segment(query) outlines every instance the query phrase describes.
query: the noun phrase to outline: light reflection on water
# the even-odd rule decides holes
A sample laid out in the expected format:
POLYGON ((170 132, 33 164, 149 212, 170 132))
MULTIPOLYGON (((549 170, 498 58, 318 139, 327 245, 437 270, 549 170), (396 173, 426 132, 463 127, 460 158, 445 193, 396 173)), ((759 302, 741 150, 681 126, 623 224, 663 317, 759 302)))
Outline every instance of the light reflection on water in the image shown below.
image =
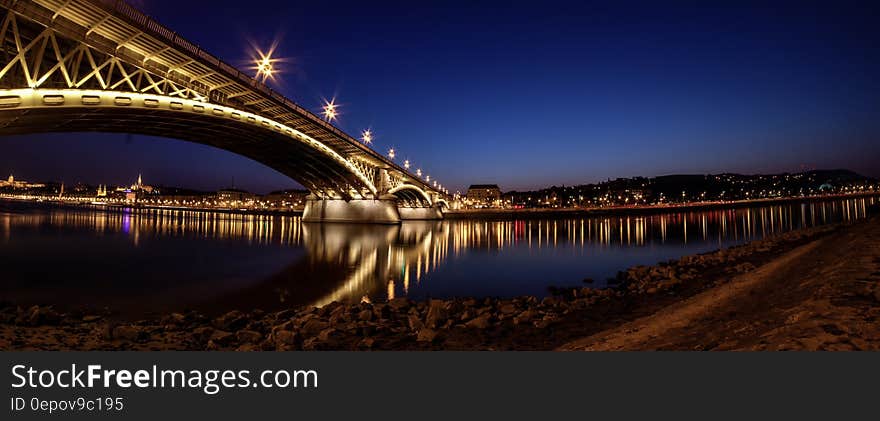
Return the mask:
POLYGON ((801 228, 862 218, 876 197, 835 201, 643 216, 609 216, 540 220, 407 222, 399 226, 302 223, 300 217, 232 214, 191 211, 146 209, 66 209, 0 201, 0 264, 4 275, 0 285, 0 299, 21 303, 55 304, 62 307, 108 307, 134 315, 195 308, 210 312, 258 308, 269 310, 298 304, 321 305, 335 300, 384 299, 399 296, 423 297, 545 295, 549 286, 579 285, 585 277, 601 281, 630 266, 647 264, 711 250, 801 228))

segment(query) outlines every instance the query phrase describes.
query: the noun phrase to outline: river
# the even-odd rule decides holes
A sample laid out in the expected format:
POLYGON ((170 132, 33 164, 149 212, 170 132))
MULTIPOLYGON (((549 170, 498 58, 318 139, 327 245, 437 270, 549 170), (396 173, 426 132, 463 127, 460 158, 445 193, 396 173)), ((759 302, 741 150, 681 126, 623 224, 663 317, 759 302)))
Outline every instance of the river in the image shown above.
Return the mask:
POLYGON ((402 296, 425 298, 546 295, 550 286, 582 286, 584 279, 594 279, 593 286, 602 287, 606 279, 633 265, 649 264, 713 250, 796 229, 864 218, 867 207, 879 199, 863 197, 822 202, 792 203, 746 208, 638 216, 607 216, 538 220, 406 222, 399 226, 302 223, 300 217, 237 214, 197 211, 122 208, 112 209, 65 208, 32 203, 0 201, 0 299, 22 305, 39 304, 86 311, 105 308, 131 318, 192 308, 212 315, 231 310, 272 310, 300 305, 320 305, 336 300, 381 300, 402 296))

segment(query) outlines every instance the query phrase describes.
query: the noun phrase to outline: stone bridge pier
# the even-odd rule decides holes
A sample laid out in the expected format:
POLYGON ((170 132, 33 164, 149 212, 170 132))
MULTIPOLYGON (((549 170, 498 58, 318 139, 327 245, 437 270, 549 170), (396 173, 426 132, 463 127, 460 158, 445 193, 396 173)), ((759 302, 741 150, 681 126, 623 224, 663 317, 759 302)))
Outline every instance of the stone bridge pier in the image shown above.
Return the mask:
POLYGON ((443 212, 442 207, 445 202, 440 195, 432 191, 428 192, 414 185, 402 183, 392 183, 388 171, 384 169, 378 169, 376 175, 376 186, 378 190, 377 198, 357 198, 349 199, 320 197, 316 195, 310 195, 307 199, 303 215, 303 222, 330 222, 396 224, 406 220, 438 220, 443 219, 443 212))

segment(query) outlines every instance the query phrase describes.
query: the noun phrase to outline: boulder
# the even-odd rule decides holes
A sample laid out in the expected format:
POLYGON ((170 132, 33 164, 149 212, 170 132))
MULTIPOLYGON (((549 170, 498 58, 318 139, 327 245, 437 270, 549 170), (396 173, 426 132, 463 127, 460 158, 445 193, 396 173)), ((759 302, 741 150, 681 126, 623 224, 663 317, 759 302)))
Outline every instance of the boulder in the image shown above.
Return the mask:
POLYGON ((428 312, 425 321, 425 325, 432 328, 442 325, 448 317, 448 311, 445 306, 445 303, 441 300, 431 300, 429 306, 428 312))
POLYGON ((326 322, 314 318, 307 321, 302 327, 301 331, 304 336, 308 337, 312 337, 318 335, 322 331, 328 328, 329 324, 326 322))
POLYGON ((372 349, 373 346, 375 342, 375 338, 367 337, 362 339, 358 342, 357 347, 361 349, 372 349))
POLYGON ((480 329, 487 329, 490 325, 490 314, 487 313, 482 315, 467 322, 465 326, 469 328, 480 329))
POLYGON ((419 316, 410 314, 407 319, 407 320, 409 328, 414 331, 421 329, 424 325, 424 324, 419 316))
POLYGON ((146 336, 144 331, 140 327, 131 325, 121 325, 113 328, 112 333, 112 337, 115 339, 120 339, 132 341, 136 341, 146 336))
POLYGON ((208 341, 215 330, 211 327, 205 326, 203 327, 198 327, 192 331, 192 335, 196 342, 202 343, 208 341))
POLYGON ((249 330, 241 330, 236 333, 236 338, 239 343, 251 344, 252 343, 258 343, 263 340, 263 335, 257 331, 249 330))
POLYGON ((27 323, 32 326, 45 325, 55 325, 61 320, 61 316, 51 307, 42 307, 34 305, 27 312, 27 323))
POLYGON ((518 325, 523 323, 527 323, 534 319, 537 315, 534 310, 529 309, 529 310, 524 311, 518 315, 513 319, 514 324, 518 325))
POLYGON ((228 331, 238 330, 246 327, 249 321, 245 314, 236 310, 225 314, 213 320, 213 326, 218 329, 228 331))
POLYGON ((409 300, 405 297, 398 297, 388 301, 388 306, 393 310, 397 312, 401 312, 406 310, 410 305, 409 300))
POLYGON ((512 303, 504 303, 499 309, 500 313, 504 315, 510 315, 516 312, 517 310, 516 305, 512 303))
POLYGON ((343 337, 343 333, 337 329, 332 327, 323 330, 319 333, 318 337, 321 341, 326 342, 338 340, 343 337))
POLYGON ((436 340, 438 336, 438 332, 436 330, 428 328, 422 328, 419 332, 417 336, 417 342, 432 342, 436 340))
POLYGON ((215 344, 223 346, 231 344, 235 339, 235 335, 229 332, 220 330, 215 330, 211 335, 209 339, 209 343, 213 342, 215 344))
POLYGON ((373 313, 371 310, 367 309, 358 313, 358 320, 365 321, 371 321, 373 318, 373 313))
POLYGON ((274 332, 274 341, 276 345, 296 345, 300 342, 300 338, 298 334, 294 332, 286 330, 279 330, 274 332))

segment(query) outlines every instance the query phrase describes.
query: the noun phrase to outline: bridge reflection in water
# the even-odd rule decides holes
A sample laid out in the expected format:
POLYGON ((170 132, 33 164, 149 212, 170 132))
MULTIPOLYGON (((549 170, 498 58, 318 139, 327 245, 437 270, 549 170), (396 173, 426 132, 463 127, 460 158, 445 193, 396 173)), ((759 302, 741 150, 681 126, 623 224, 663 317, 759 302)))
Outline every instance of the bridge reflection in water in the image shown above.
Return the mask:
POLYGON ((322 305, 335 300, 386 299, 404 295, 418 297, 544 294, 549 285, 579 285, 584 276, 602 280, 627 267, 703 252, 795 229, 862 218, 877 198, 858 198, 849 200, 643 216, 611 216, 542 220, 491 221, 412 221, 397 225, 303 223, 299 217, 231 214, 194 211, 150 209, 65 209, 0 202, 0 257, 5 277, 0 299, 72 306, 120 306, 136 311, 172 311, 188 307, 219 311, 258 308, 269 310, 294 305, 322 305), (48 296, 59 302, 44 303, 48 296))

